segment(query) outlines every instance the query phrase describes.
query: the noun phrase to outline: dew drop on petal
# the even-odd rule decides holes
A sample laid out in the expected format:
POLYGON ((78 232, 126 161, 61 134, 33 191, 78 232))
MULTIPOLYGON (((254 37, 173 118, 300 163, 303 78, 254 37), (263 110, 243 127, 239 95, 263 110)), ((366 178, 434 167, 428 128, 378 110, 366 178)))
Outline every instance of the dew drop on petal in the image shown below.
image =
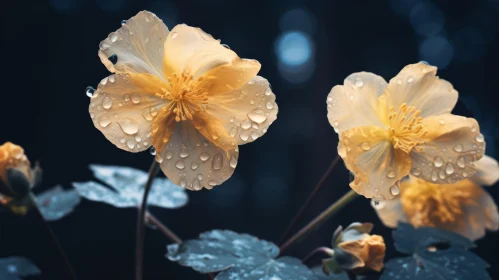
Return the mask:
POLYGON ((202 174, 198 174, 197 177, 197 179, 201 181, 202 179, 203 181, 203 175, 202 174))
POLYGON ((138 132, 139 128, 138 124, 134 121, 129 119, 122 119, 124 120, 119 120, 118 123, 120 126, 123 132, 129 135, 132 135, 138 132))
POLYGON ((449 175, 453 174, 455 169, 453 164, 451 163, 447 163, 446 165, 445 172, 449 175))
POLYGON ((140 103, 140 95, 136 93, 134 95, 133 93, 131 97, 132 103, 136 104, 140 103))
POLYGON ((93 95, 95 91, 95 89, 93 87, 89 86, 86 88, 86 95, 91 98, 93 95))
POLYGON ((178 36, 178 33, 176 32, 172 32, 171 34, 171 38, 174 39, 178 36))
POLYGON ((209 158, 210 157, 208 153, 204 152, 203 151, 200 155, 200 160, 204 162, 208 160, 209 158))
POLYGON ((475 138, 476 141, 480 143, 484 142, 484 136, 482 134, 478 134, 475 138))
POLYGON ((124 25, 128 22, 126 20, 122 20, 121 23, 121 25, 124 25))
POLYGON ((251 121, 247 119, 246 119, 242 121, 241 126, 244 129, 249 129, 251 126, 251 121))
POLYGON ((267 118, 267 117, 263 111, 259 109, 257 109, 248 113, 248 118, 257 123, 263 123, 267 118))
POLYGON ((162 163, 163 161, 163 157, 159 154, 157 154, 155 158, 158 163, 162 163))
POLYGON ((252 139, 252 140, 256 140, 259 136, 258 132, 256 131, 252 131, 250 135, 252 139))
POLYGON ((431 180, 434 182, 436 182, 438 179, 438 175, 436 171, 433 171, 431 176, 431 180))
POLYGON ((189 154, 188 150, 184 147, 180 150, 179 156, 182 158, 185 158, 189 156, 189 154))
POLYGON ((464 178, 467 178, 469 174, 467 172, 463 172, 462 175, 464 178))
POLYGON ((445 125, 445 121, 441 119, 440 121, 439 119, 439 123, 442 125, 445 125))
POLYGON ((266 104, 266 108, 270 110, 273 109, 274 106, 272 102, 271 101, 267 101, 266 104))
POLYGON ((217 182, 214 180, 209 180, 208 184, 210 185, 208 186, 212 186, 212 187, 217 185, 217 182))
POLYGON ((408 83, 412 83, 413 82, 413 78, 414 77, 410 76, 407 81, 408 83))
POLYGON ((111 122, 111 121, 108 117, 104 115, 105 116, 102 116, 99 120, 99 125, 104 128, 108 126, 111 122))
POLYGON ((384 201, 380 201, 373 199, 372 198, 371 203, 372 207, 376 209, 376 210, 380 210, 385 208, 386 206, 386 202, 384 201))
MULTIPOLYGON (((156 155, 156 151, 154 147, 151 147, 150 150, 150 154, 152 155, 156 155)), ((144 142, 144 145, 146 145, 146 142, 144 142)))
POLYGON ((126 94, 128 95, 125 95, 124 98, 125 102, 131 101, 130 100, 130 95, 126 94))
POLYGON ((415 168, 411 170, 411 172, 414 176, 418 176, 421 175, 421 170, 419 168, 415 168))
POLYGON ((247 141, 249 137, 249 132, 245 131, 240 134, 240 139, 244 141, 247 141))
POLYGON ((237 158, 233 157, 232 156, 229 162, 229 163, 232 168, 236 168, 237 164, 237 158))
POLYGON ((111 108, 113 103, 111 98, 106 96, 103 100, 102 104, 103 108, 108 109, 110 109, 111 108))
POLYGON ((357 78, 356 78, 354 83, 356 87, 362 87, 364 84, 365 83, 361 80, 363 79, 357 78))
POLYGON ((456 152, 462 152, 463 150, 463 146, 459 144, 455 146, 454 149, 456 152))
POLYGON ((371 148, 368 142, 364 142, 360 144, 360 147, 365 151, 371 150, 369 149, 371 148))
POLYGON ((396 175, 394 171, 393 170, 389 170, 387 174, 386 173, 387 178, 393 179, 393 177, 394 179, 396 175))
POLYGON ((201 190, 201 188, 202 188, 198 179, 196 178, 195 178, 192 183, 192 186, 194 190, 201 190))
POLYGON ((435 157, 433 162, 436 167, 441 167, 443 165, 443 161, 442 158, 439 157, 435 157))
POLYGON ((456 162, 456 164, 459 166, 457 167, 464 168, 465 168, 465 161, 464 157, 460 157, 456 162))
POLYGON ((172 158, 173 154, 173 153, 169 151, 168 150, 165 154, 166 159, 168 160, 172 158))
POLYGON ((218 170, 220 170, 222 168, 223 162, 223 158, 221 154, 216 154, 218 155, 215 155, 212 161, 212 165, 213 169, 218 170))
POLYGON ((392 195, 396 196, 397 195, 400 193, 400 188, 397 182, 396 184, 395 184, 390 187, 390 191, 392 195))
POLYGON ((135 142, 132 140, 128 140, 127 139, 126 144, 129 149, 133 149, 135 146, 135 142))
POLYGON ((186 181, 185 177, 184 179, 183 177, 181 180, 180 178, 179 185, 180 187, 185 188, 187 184, 186 181))
POLYGON ((183 160, 178 160, 175 165, 177 169, 182 170, 185 168, 185 164, 183 160))
POLYGON ((233 126, 230 130, 229 133, 232 137, 236 136, 238 131, 238 130, 237 126, 233 126))
POLYGON ((199 166, 196 162, 192 162, 191 167, 192 170, 196 170, 199 166))

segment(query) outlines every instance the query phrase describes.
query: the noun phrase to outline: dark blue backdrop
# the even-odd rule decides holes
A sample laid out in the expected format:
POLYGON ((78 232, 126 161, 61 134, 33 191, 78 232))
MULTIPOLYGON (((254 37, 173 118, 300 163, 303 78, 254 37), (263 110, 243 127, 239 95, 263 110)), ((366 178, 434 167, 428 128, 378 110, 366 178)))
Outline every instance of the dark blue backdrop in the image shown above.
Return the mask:
MULTIPOLYGON (((117 149, 94 128, 88 114, 88 97, 83 93, 88 85, 94 86, 108 73, 97 56, 99 42, 120 27, 120 22, 146 8, 160 16, 170 28, 179 23, 198 26, 235 50, 241 57, 257 59, 263 64, 260 74, 271 82, 280 108, 278 118, 266 135, 254 143, 242 147, 237 170, 230 180, 213 190, 190 193, 191 203, 178 211, 155 210, 155 214, 185 239, 195 238, 200 232, 215 228, 225 228, 253 234, 261 238, 276 241, 303 201, 336 155, 337 137, 326 118, 326 94, 352 72, 370 71, 390 79, 405 65, 423 60, 440 67, 439 76, 452 82, 461 95, 456 113, 477 118, 487 141, 487 154, 496 156, 498 109, 499 0, 460 1, 316 1, 294 0, 213 1, 63 0, 35 1, 21 0, 2 3, 2 83, 0 105, 0 142, 9 141, 22 145, 32 161, 40 160, 45 171, 44 189, 60 183, 69 188, 70 182, 87 180, 92 176, 86 166, 91 163, 126 165, 146 169, 153 157, 148 153, 132 154, 117 149)), ((84 200, 72 215, 52 224, 81 279, 132 279, 136 211, 113 208, 84 200)), ((33 215, 23 219, 0 212, 0 257, 19 255, 32 259, 43 271, 42 279, 64 279, 63 264, 50 240, 33 215)), ((287 252, 300 258, 315 247, 328 245, 335 227, 357 221, 375 223, 374 232, 383 236, 388 244, 387 258, 395 256, 390 231, 382 225, 366 199, 358 199, 304 241, 287 252)), ((164 259, 167 241, 159 232, 147 230, 145 255, 145 279, 208 279, 164 259)), ((340 165, 329 179, 325 187, 306 215, 308 220, 348 190, 348 171, 340 165)), ((490 233, 478 243, 475 252, 491 264, 498 264, 499 233, 490 233)), ((499 185, 487 189, 499 202, 499 185)), ((499 278, 499 267, 493 266, 489 270, 493 278, 499 278)))

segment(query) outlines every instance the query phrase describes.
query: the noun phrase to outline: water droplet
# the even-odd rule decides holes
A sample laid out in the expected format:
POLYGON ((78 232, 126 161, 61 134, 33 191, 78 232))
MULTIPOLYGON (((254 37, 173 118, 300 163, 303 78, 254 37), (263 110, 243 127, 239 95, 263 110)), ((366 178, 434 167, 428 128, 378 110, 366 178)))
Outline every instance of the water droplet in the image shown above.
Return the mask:
POLYGON ((172 39, 175 39, 178 35, 178 33, 177 32, 173 32, 170 34, 172 39))
POLYGON ((253 105, 255 104, 253 103, 255 103, 253 99, 251 101, 250 99, 250 104, 253 105))
POLYGON ((482 134, 478 134, 475 138, 476 141, 480 143, 483 142, 484 142, 484 136, 482 134))
POLYGON ((446 176, 444 172, 445 171, 440 170, 439 173, 440 180, 441 178, 442 180, 445 179, 445 175, 446 176))
POLYGON ((93 87, 89 86, 86 88, 86 95, 91 98, 93 95, 95 91, 95 89, 93 87))
POLYGON ((118 38, 118 35, 116 33, 112 33, 111 32, 110 37, 111 42, 116 42, 118 38))
POLYGON ((372 198, 371 203, 372 207, 376 209, 376 210, 380 210, 385 208, 386 207, 386 203, 385 201, 381 201, 373 199, 372 198))
POLYGON ((223 158, 221 154, 216 154, 218 155, 215 155, 212 161, 212 165, 213 169, 218 170, 220 170, 222 168, 223 162, 223 158))
POLYGON ((465 168, 465 164, 466 164, 464 157, 460 157, 456 162, 458 166, 458 167, 463 168, 465 168))
POLYGON ((472 132, 476 132, 477 130, 478 129, 474 126, 472 126, 471 131, 472 132))
POLYGON ((194 190, 201 190, 201 188, 202 188, 198 179, 196 178, 195 178, 192 183, 192 186, 194 190))
POLYGON ((252 131, 250 135, 252 139, 252 140, 256 140, 259 136, 258 132, 256 131, 252 131))
POLYGON ((222 44, 220 45, 230 50, 231 48, 226 44, 222 44))
POLYGON ((241 126, 244 129, 249 129, 251 126, 251 121, 247 119, 246 119, 242 121, 241 126))
POLYGON ((99 120, 99 125, 104 128, 108 126, 111 122, 111 121, 108 117, 104 115, 105 116, 102 116, 99 120))
POLYGON ((368 142, 364 142, 360 144, 360 147, 365 151, 371 150, 369 149, 371 148, 368 142))
POLYGON ((155 159, 156 159, 157 162, 161 164, 163 161, 163 157, 161 155, 157 154, 155 159))
POLYGON ((155 107, 151 107, 150 110, 152 116, 155 117, 158 113, 157 108, 155 107))
POLYGON ((230 161, 229 162, 229 163, 232 168, 236 168, 237 164, 237 158, 235 157, 231 157, 230 161))
POLYGON ((339 121, 335 120, 333 123, 334 128, 335 127, 338 127, 339 125, 339 121))
POLYGON ((142 139, 141 136, 137 135, 136 134, 135 139, 138 143, 139 142, 143 140, 142 139))
POLYGON ((240 139, 244 141, 247 141, 249 137, 249 132, 247 131, 242 131, 244 132, 240 133, 240 139))
POLYGON ((467 178, 469 174, 467 172, 463 172, 462 175, 464 178, 467 178))
POLYGON ((166 159, 168 160, 172 158, 173 154, 173 153, 169 151, 168 150, 165 154, 166 159))
POLYGON ((362 87, 364 84, 365 83, 361 80, 363 79, 357 78, 356 78, 354 83, 356 87, 362 87))
POLYGON ((121 140, 120 138, 120 143, 123 144, 127 141, 125 140, 127 139, 123 138, 121 140))
POLYGON ((231 116, 230 115, 229 120, 232 124, 235 120, 235 117, 234 116, 231 116))
POLYGON ((398 79, 397 82, 398 85, 401 85, 402 84, 402 80, 398 79))
POLYGON ((438 180, 438 176, 436 171, 433 171, 432 176, 431 174, 431 179, 434 183, 435 182, 438 180))
POLYGON ((119 120, 118 123, 120 126, 123 132, 129 135, 132 135, 138 132, 139 128, 138 124, 136 122, 129 119, 122 119, 124 120, 119 120))
POLYGON ((99 48, 102 50, 105 50, 109 48, 110 46, 109 44, 104 41, 103 41, 99 44, 99 48))
POLYGON ((413 78, 414 77, 410 76, 407 81, 408 83, 412 83, 413 82, 413 78))
POLYGON ((203 181, 203 175, 202 174, 198 174, 197 177, 197 179, 201 181, 202 179, 203 181))
POLYGON ((184 148, 181 148, 179 155, 181 158, 185 158, 189 156, 189 152, 188 152, 187 148, 183 147, 184 148))
POLYGON ((386 175, 388 179, 389 178, 391 179, 395 178, 396 175, 394 171, 393 170, 389 170, 386 175))
POLYGON ((441 119, 442 120, 439 120, 440 125, 445 125, 445 121, 441 119))
POLYGON ((130 95, 126 94, 128 95, 125 95, 124 98, 125 102, 131 101, 130 100, 130 95))
POLYGON ((459 144, 455 146, 454 149, 456 152, 462 152, 463 150, 463 146, 459 144))
POLYGON ((453 164, 451 163, 447 163, 446 165, 445 172, 449 175, 453 174, 455 169, 453 164))
POLYGON ((203 151, 200 155, 200 160, 204 162, 208 160, 209 158, 210 157, 208 153, 204 152, 203 151))
MULTIPOLYGON (((154 147, 151 147, 150 150, 150 154, 152 155, 156 155, 156 151, 154 147)), ((144 141, 144 145, 147 145, 145 143, 144 141)))
POLYGON ((185 164, 183 160, 178 160, 175 165, 177 169, 182 170, 185 168, 185 164))
POLYGON ((181 180, 180 178, 179 185, 180 187, 185 188, 187 184, 186 181, 185 177, 184 179, 183 177, 181 180))
POLYGON ((144 114, 142 114, 144 118, 148 121, 152 121, 153 119, 153 117, 150 111, 150 109, 146 109, 143 113, 144 114))
POLYGON ((126 20, 122 20, 121 23, 123 25, 124 25, 128 22, 126 20))
POLYGON ((233 126, 229 132, 229 134, 233 137, 237 135, 238 130, 237 126, 233 126))
POLYGON ((398 184, 398 181, 397 183, 391 186, 390 189, 391 194, 395 196, 399 194, 400 192, 400 188, 398 184))
POLYGON ((274 106, 272 102, 271 101, 267 101, 266 104, 266 108, 270 110, 273 109, 274 106))
POLYGON ((217 182, 214 180, 209 180, 208 184, 210 185, 208 186, 212 186, 212 187, 217 185, 217 182))
POLYGON ((134 104, 136 104, 140 103, 140 95, 136 93, 134 95, 133 93, 131 99, 134 104))
POLYGON ((443 165, 443 161, 442 158, 439 157, 435 157, 433 162, 436 167, 441 167, 443 165))
POLYGON ((265 91, 265 95, 268 96, 270 96, 272 94, 272 90, 269 88, 268 87, 265 91))
POLYGON ((135 146, 135 142, 132 140, 127 140, 127 141, 126 143, 129 149, 133 149, 135 146))
POLYGON ((199 166, 196 162, 192 162, 191 167, 192 170, 196 170, 199 166))
POLYGON ((419 168, 415 168, 411 170, 411 172, 414 176, 418 176, 421 175, 421 170, 419 168))
POLYGON ((264 122, 267 118, 267 117, 263 111, 259 109, 257 109, 248 113, 248 118, 255 122, 259 124, 264 122))
POLYGON ((103 108, 108 109, 110 109, 111 108, 113 103, 111 98, 106 96, 103 100, 102 104, 103 108))
POLYGON ((116 64, 118 60, 118 56, 116 54, 112 54, 112 55, 108 57, 108 60, 114 65, 116 64))

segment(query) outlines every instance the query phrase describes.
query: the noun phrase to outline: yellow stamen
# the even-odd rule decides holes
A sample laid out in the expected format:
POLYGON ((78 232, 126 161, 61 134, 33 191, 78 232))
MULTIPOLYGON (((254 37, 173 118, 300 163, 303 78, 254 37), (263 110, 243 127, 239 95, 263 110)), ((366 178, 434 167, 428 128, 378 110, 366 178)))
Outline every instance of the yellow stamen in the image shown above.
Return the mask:
POLYGON ((196 112, 204 111, 207 103, 207 91, 201 85, 203 79, 202 77, 195 80, 193 78, 189 73, 183 73, 179 75, 176 72, 167 78, 168 82, 168 86, 166 88, 162 88, 163 93, 156 93, 156 96, 169 100, 170 102, 167 108, 175 114, 175 120, 178 122, 188 120, 192 120, 196 112))
POLYGON ((420 116, 421 112, 414 107, 403 103, 397 112, 392 106, 389 113, 389 128, 390 138, 394 146, 394 148, 402 150, 408 154, 415 146, 425 143, 420 139, 428 133, 426 132, 421 124, 422 118, 420 116))

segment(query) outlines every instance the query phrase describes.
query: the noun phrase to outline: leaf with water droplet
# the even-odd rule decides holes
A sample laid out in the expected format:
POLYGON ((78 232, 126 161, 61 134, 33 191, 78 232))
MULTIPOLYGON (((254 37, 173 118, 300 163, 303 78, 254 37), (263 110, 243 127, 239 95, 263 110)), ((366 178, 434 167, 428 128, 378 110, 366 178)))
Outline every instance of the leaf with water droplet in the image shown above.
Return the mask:
POLYGON ((39 194, 36 197, 37 204, 45 220, 49 221, 53 221, 58 220, 71 213, 75 207, 79 204, 81 200, 79 194, 74 190, 64 190, 61 186, 57 186, 39 194))
POLYGON ((414 279, 418 280, 429 279, 454 279, 458 280, 475 279, 491 279, 486 270, 488 266, 483 260, 473 253, 467 250, 475 245, 472 241, 462 236, 455 233, 434 228, 425 227, 415 228, 411 225, 406 223, 399 223, 398 227, 393 233, 395 247, 399 252, 411 255, 410 257, 404 257, 392 259, 387 262, 383 273, 380 280, 405 279, 414 279))
POLYGON ((38 275, 41 273, 38 267, 34 264, 28 259, 23 257, 13 256, 14 257, 0 258, 0 279, 5 280, 21 280, 21 277, 38 275))
MULTIPOLYGON (((111 189, 99 183, 91 181, 83 183, 73 183, 80 195, 90 200, 106 203, 119 208, 132 207, 137 207, 141 200, 143 195, 143 189, 148 177, 148 173, 134 168, 117 166, 91 165, 90 168, 93 172, 95 177, 110 186, 111 189)), ((172 209, 184 206, 188 201, 186 190, 174 184, 166 178, 156 178, 153 182, 148 201, 148 205, 164 208, 172 209)))
POLYGON ((186 241, 181 244, 173 244, 168 246, 168 252, 167 257, 172 261, 178 262, 182 265, 190 267, 199 272, 204 273, 208 273, 221 271, 215 279, 218 280, 241 279, 254 280, 260 279, 285 280, 300 280, 304 279, 317 280, 312 271, 304 265, 298 259, 286 256, 275 259, 279 253, 278 247, 274 244, 268 241, 262 240, 247 234, 241 234, 227 230, 213 230, 201 234, 199 239, 186 241))

